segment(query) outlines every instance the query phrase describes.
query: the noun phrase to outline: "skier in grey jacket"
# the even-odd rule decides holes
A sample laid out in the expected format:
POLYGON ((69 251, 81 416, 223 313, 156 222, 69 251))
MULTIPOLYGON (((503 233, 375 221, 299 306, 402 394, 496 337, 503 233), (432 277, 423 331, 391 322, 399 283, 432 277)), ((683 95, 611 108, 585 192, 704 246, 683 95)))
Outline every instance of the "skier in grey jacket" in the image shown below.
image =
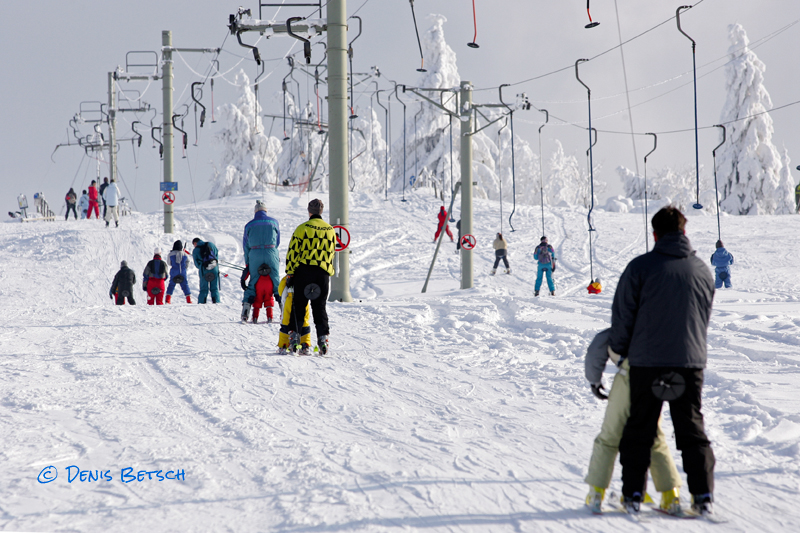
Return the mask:
POLYGON ((657 212, 652 221, 656 243, 653 250, 631 261, 620 278, 612 306, 612 323, 609 341, 610 350, 629 360, 631 410, 619 447, 623 479, 623 495, 626 507, 631 512, 637 512, 644 495, 646 475, 663 401, 669 401, 677 445, 681 453, 695 512, 711 513, 715 458, 705 431, 701 407, 703 370, 706 365, 706 342, 714 292, 713 280, 709 268, 696 255, 684 233, 686 218, 676 207, 668 206, 657 212))

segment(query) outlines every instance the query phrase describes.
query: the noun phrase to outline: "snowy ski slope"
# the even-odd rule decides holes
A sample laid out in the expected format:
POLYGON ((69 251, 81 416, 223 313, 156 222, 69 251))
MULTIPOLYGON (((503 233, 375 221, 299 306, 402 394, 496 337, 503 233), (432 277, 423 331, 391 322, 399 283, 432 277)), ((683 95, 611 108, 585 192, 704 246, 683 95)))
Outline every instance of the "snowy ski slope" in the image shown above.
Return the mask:
MULTIPOLYGON (((654 531, 677 526, 686 531, 797 531, 800 523, 800 309, 798 273, 800 216, 723 217, 723 239, 735 258, 733 289, 716 293, 703 407, 717 459, 717 509, 731 520, 725 525, 660 517, 638 526, 620 514, 592 517, 583 506, 587 462, 606 407, 592 396, 583 376, 583 354, 594 333, 608 325, 615 283, 628 261, 644 251, 643 215, 596 212, 596 269, 605 289, 599 297, 586 295, 589 273, 585 210, 558 207, 547 214, 546 231, 559 256, 557 297, 533 298, 532 248, 541 234, 538 207, 517 206, 513 234, 504 220, 513 275, 487 276, 493 259, 491 241, 500 224, 499 203, 476 200, 476 288, 458 291, 459 260, 446 237, 428 294, 420 292, 434 248, 435 215, 440 203, 427 191, 408 193, 409 202, 357 194, 351 196, 351 279, 353 304, 330 303, 332 359, 274 356, 278 325, 239 323, 241 289, 236 272, 222 281, 222 305, 146 306, 140 290, 136 306, 114 307, 107 292, 120 260, 126 259, 140 278, 155 245, 167 252, 174 240, 199 236, 217 242, 222 259, 242 264, 241 233, 257 196, 230 198, 176 209, 176 235, 163 236, 161 213, 135 214, 110 231, 98 221, 0 225, 0 365, 0 529, 13 531, 274 531, 291 533, 422 531, 654 531), (139 471, 183 471, 183 480, 131 480, 139 471), (70 465, 112 478, 82 482, 70 465), (39 483, 55 471, 59 477, 50 483, 39 483)), ((281 260, 309 197, 269 193, 264 197, 282 228, 281 260)), ((716 218, 691 215, 687 233, 702 259, 710 257, 716 237, 716 218)), ((190 285, 196 298, 197 273, 191 268, 190 285)), ((612 488, 620 489, 618 466, 612 488)))

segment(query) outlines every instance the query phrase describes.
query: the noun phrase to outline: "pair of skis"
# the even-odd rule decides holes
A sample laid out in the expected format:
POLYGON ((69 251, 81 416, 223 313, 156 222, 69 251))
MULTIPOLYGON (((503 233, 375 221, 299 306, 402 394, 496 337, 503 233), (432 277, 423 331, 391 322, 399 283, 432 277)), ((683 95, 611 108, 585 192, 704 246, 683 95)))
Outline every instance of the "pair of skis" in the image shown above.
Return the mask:
POLYGON ((611 491, 607 499, 608 511, 603 511, 602 509, 592 508, 592 513, 596 515, 601 515, 609 513, 621 513, 626 515, 635 522, 645 522, 659 515, 680 519, 701 519, 713 523, 727 523, 726 519, 717 513, 700 514, 690 510, 683 510, 679 513, 671 513, 659 507, 655 502, 649 503, 641 502, 639 513, 628 513, 621 501, 620 496, 611 491))

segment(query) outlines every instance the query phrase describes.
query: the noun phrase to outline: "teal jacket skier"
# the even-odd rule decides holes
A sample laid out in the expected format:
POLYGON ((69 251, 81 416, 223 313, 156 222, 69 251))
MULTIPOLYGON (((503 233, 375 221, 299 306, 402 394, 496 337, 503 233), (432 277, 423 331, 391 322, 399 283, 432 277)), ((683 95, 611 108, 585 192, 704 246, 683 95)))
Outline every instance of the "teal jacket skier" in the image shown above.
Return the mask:
POLYGON ((218 250, 214 243, 202 241, 200 238, 194 238, 192 242, 195 247, 192 254, 195 266, 199 269, 200 279, 200 289, 198 299, 198 304, 205 304, 210 290, 212 303, 220 303, 219 284, 219 267, 217 262, 218 250))
POLYGON ((255 299, 255 287, 260 277, 259 270, 265 271, 262 265, 267 265, 270 271, 269 275, 272 281, 274 296, 278 297, 279 275, 279 258, 278 247, 280 243, 279 222, 274 218, 267 216, 267 207, 263 201, 258 200, 254 208, 254 218, 245 225, 243 237, 243 247, 245 263, 250 275, 249 283, 243 295, 243 303, 252 303, 255 299))

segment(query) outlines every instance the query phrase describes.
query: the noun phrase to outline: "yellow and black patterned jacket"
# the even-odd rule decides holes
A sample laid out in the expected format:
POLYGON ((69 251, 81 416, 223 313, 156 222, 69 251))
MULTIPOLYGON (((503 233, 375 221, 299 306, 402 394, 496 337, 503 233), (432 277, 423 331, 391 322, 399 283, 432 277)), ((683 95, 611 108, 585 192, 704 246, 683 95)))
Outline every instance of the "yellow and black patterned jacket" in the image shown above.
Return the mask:
POLYGON ((292 236, 286 258, 286 274, 293 274, 299 265, 303 264, 320 267, 330 275, 334 275, 333 261, 335 248, 335 233, 331 225, 326 222, 318 215, 313 215, 308 221, 297 227, 292 236))

